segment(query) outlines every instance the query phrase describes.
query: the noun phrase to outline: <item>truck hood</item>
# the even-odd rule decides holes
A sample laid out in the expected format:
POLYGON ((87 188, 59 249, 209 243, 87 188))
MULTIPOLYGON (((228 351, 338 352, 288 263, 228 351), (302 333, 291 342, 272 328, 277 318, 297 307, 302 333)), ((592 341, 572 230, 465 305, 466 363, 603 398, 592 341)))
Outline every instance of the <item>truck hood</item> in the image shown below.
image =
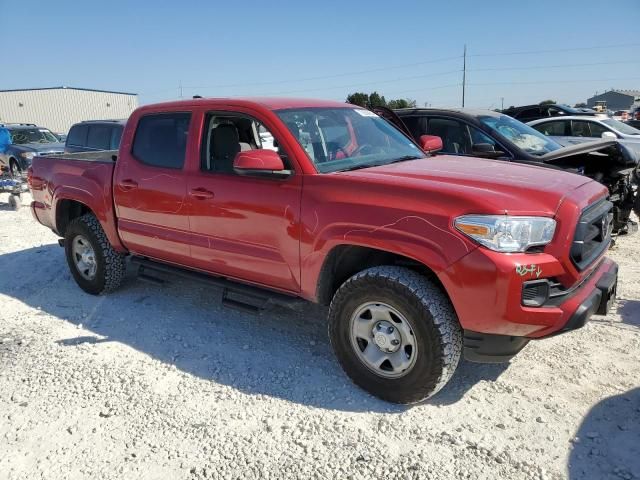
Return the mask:
POLYGON ((566 194, 593 180, 586 177, 543 167, 531 166, 477 158, 445 155, 433 157, 350 171, 341 173, 366 182, 379 183, 384 190, 394 189, 412 200, 423 193, 434 196, 434 201, 455 203, 468 212, 501 214, 506 213, 522 215, 554 215, 566 194))
POLYGON ((617 144, 619 140, 615 139, 608 140, 596 140, 564 147, 564 148, 553 151, 539 157, 544 162, 548 162, 562 158, 588 153, 601 151, 617 144))

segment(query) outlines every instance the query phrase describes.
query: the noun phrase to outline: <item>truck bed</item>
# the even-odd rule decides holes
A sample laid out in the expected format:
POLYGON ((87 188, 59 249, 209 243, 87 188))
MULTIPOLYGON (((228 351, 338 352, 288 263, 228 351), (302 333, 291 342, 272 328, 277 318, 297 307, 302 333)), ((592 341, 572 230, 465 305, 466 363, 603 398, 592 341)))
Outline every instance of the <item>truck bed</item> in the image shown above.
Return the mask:
POLYGON ((116 230, 116 221, 114 212, 112 182, 117 151, 101 151, 68 154, 36 156, 33 160, 31 170, 28 178, 33 198, 32 212, 38 221, 63 236, 69 209, 77 208, 80 203, 91 209, 101 222, 109 240, 115 246, 121 245, 116 230))
POLYGON ((58 160, 60 159, 65 160, 77 160, 95 162, 113 162, 117 160, 118 150, 105 150, 103 151, 88 152, 66 153, 51 155, 47 155, 40 157, 41 159, 46 158, 58 160))

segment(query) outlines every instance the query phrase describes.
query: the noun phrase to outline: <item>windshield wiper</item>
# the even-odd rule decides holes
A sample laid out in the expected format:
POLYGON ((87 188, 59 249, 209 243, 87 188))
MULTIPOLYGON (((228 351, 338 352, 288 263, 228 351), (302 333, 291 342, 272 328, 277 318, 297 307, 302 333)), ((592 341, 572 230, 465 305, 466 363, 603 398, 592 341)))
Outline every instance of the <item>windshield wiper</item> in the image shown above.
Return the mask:
POLYGON ((407 155, 400 157, 393 160, 384 164, 389 164, 402 162, 405 161, 421 159, 425 158, 425 157, 414 155, 407 155))
POLYGON ((355 165, 338 171, 351 171, 365 168, 369 168, 373 167, 382 166, 405 161, 421 159, 425 157, 414 155, 404 155, 406 156, 399 157, 390 161, 379 162, 371 163, 366 163, 355 165))

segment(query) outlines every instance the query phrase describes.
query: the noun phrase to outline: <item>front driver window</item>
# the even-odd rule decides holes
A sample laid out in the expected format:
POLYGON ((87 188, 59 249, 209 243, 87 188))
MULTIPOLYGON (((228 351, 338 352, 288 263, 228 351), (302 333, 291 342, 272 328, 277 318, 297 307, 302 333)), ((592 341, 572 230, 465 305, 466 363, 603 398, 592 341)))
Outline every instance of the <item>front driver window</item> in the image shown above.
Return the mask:
MULTIPOLYGON (((238 152, 251 150, 268 149, 281 153, 277 141, 269 130, 260 122, 248 116, 231 114, 212 114, 208 116, 202 144, 203 148, 201 168, 207 171, 231 174, 235 174, 233 163, 238 152)), ((288 167, 288 161, 283 157, 284 164, 288 167)))

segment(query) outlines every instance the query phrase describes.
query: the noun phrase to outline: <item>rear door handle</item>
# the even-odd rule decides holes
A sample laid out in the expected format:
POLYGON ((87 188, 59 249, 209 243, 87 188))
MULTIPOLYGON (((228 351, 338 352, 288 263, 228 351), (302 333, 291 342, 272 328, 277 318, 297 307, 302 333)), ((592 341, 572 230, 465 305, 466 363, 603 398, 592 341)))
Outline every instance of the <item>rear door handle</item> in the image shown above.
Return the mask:
POLYGON ((130 179, 125 179, 120 182, 119 185, 123 190, 127 191, 135 189, 138 187, 138 183, 130 179))
POLYGON ((195 198, 201 200, 210 199, 214 198, 214 193, 204 188, 195 188, 190 190, 190 195, 195 198))

